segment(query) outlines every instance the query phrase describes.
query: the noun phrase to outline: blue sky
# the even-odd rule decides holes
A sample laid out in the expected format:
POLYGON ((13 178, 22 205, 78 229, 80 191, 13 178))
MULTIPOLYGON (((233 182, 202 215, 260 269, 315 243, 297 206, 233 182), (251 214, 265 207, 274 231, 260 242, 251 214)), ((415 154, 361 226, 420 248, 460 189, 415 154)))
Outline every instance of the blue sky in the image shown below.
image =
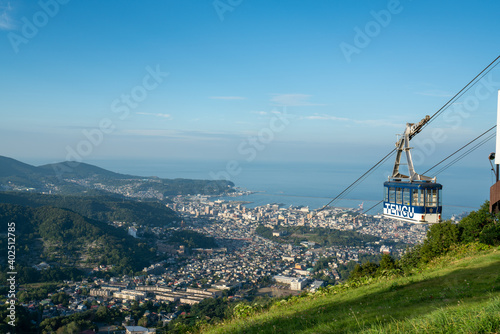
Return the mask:
MULTIPOLYGON (((402 133, 406 122, 417 122, 427 114, 433 113, 499 54, 500 36, 500 4, 497 0, 473 1, 346 1, 278 1, 248 0, 84 1, 72 0, 12 1, 0 0, 0 154, 35 163, 60 161, 77 156, 81 161, 150 158, 261 161, 375 162, 393 148, 396 133, 402 133)), ((426 164, 432 164, 494 124, 496 119, 496 90, 500 89, 500 67, 491 72, 478 104, 461 114, 456 110, 437 120, 415 139, 417 149, 433 136, 433 128, 442 131, 441 139, 426 155, 426 164)))

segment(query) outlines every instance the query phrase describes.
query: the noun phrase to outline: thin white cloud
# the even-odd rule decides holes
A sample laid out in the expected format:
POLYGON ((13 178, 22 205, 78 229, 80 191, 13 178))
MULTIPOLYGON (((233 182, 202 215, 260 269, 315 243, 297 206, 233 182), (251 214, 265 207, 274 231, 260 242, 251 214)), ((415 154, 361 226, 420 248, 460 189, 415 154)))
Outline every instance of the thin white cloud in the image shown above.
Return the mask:
POLYGON ((211 96, 210 99, 223 100, 242 100, 246 99, 246 97, 238 96, 211 96))
POLYGON ((142 112, 138 112, 135 114, 141 115, 154 116, 162 118, 170 119, 173 117, 169 114, 157 113, 148 113, 142 112))
POLYGON ((370 126, 374 127, 385 126, 399 128, 404 129, 404 124, 395 123, 391 121, 382 119, 376 120, 369 120, 371 119, 361 120, 353 119, 323 114, 313 114, 315 115, 304 116, 300 119, 316 121, 314 120, 327 121, 334 121, 349 122, 357 124, 361 124, 370 126))
POLYGON ((12 30, 16 29, 16 25, 14 19, 12 18, 12 14, 13 8, 11 5, 10 1, 0 1, 0 29, 5 30, 12 30))
POLYGON ((281 106, 323 106, 324 104, 313 103, 308 100, 313 96, 305 94, 274 94, 271 98, 271 102, 281 106))
POLYGON ((268 112, 264 111, 253 111, 250 113, 261 115, 263 116, 268 114, 268 112))
POLYGON ((420 95, 434 97, 451 97, 453 96, 452 93, 444 91, 438 90, 428 90, 424 91, 417 92, 414 94, 420 95))
POLYGON ((186 130, 162 129, 122 129, 119 134, 129 136, 149 137, 158 138, 166 138, 184 140, 224 140, 229 139, 233 140, 240 137, 237 133, 227 132, 206 131, 186 130))
POLYGON ((312 115, 303 117, 304 119, 313 120, 323 120, 342 121, 351 121, 351 120, 347 118, 343 118, 330 115, 320 114, 316 114, 312 115))
POLYGON ((379 119, 381 120, 353 120, 354 123, 368 125, 374 127, 382 127, 380 126, 386 127, 390 127, 397 128, 403 130, 405 129, 405 124, 403 123, 395 123, 391 121, 387 120, 379 119))

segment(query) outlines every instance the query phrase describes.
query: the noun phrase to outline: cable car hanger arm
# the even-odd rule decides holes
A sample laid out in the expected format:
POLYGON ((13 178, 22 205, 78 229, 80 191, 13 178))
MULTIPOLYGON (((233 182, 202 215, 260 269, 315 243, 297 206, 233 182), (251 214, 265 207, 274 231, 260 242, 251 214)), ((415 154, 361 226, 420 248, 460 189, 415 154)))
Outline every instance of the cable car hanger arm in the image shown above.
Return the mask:
POLYGON ((408 180, 409 182, 418 181, 429 181, 436 182, 436 178, 432 178, 416 173, 414 167, 411 154, 411 148, 409 144, 410 139, 420 132, 422 128, 431 118, 428 114, 417 124, 411 123, 407 123, 405 131, 401 137, 396 144, 397 153, 392 175, 389 179, 398 180, 408 180), (406 156, 409 175, 404 175, 399 172, 399 168, 401 164, 401 156, 404 150, 406 156))

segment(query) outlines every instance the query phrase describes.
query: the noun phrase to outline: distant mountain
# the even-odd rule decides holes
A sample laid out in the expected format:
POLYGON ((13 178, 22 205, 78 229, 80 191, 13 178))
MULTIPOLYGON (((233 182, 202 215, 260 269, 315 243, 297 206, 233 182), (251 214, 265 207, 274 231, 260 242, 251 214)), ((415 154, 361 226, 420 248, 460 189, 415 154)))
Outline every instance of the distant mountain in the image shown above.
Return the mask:
POLYGON ((29 191, 42 193, 61 194, 69 194, 102 195, 111 194, 139 199, 148 199, 163 200, 168 196, 193 194, 218 195, 234 191, 234 183, 222 180, 163 179, 156 177, 146 177, 121 174, 88 164, 75 162, 63 162, 44 165, 37 167, 6 157, 0 156, 0 190, 29 191))
POLYGON ((43 177, 48 177, 55 176, 60 178, 65 177, 90 178, 88 177, 121 179, 136 178, 143 178, 141 177, 116 173, 96 166, 81 162, 63 162, 43 165, 38 167, 30 165, 8 157, 0 156, 0 178, 12 176, 21 178, 25 177, 30 178, 34 176, 43 177))
POLYGON ((36 167, 38 171, 39 170, 49 174, 51 173, 63 177, 90 178, 90 177, 105 178, 124 179, 139 178, 138 176, 134 176, 121 174, 117 173, 92 165, 84 163, 70 162, 61 162, 59 163, 49 164, 36 167))
POLYGON ((11 158, 0 156, 0 177, 7 177, 12 176, 23 177, 35 175, 40 176, 47 176, 47 170, 43 169, 27 164, 21 162, 11 158))

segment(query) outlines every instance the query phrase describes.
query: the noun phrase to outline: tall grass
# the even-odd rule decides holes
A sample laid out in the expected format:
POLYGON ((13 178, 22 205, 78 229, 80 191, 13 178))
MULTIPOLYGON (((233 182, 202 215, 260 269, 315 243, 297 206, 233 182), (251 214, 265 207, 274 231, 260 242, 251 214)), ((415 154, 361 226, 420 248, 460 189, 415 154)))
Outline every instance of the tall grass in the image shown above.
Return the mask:
POLYGON ((384 277, 329 288, 316 293, 276 302, 269 308, 244 318, 235 318, 217 326, 200 328, 200 333, 379 333, 500 333, 500 249, 479 250, 470 248, 457 250, 454 256, 445 257, 412 276, 400 277, 384 277))
POLYGON ((432 313, 420 318, 411 319, 403 321, 393 321, 387 324, 375 324, 369 329, 362 332, 366 333, 389 334, 402 333, 448 333, 452 334, 459 333, 500 333, 500 297, 496 296, 489 301, 482 304, 462 307, 458 306, 451 308, 442 308, 432 313))

